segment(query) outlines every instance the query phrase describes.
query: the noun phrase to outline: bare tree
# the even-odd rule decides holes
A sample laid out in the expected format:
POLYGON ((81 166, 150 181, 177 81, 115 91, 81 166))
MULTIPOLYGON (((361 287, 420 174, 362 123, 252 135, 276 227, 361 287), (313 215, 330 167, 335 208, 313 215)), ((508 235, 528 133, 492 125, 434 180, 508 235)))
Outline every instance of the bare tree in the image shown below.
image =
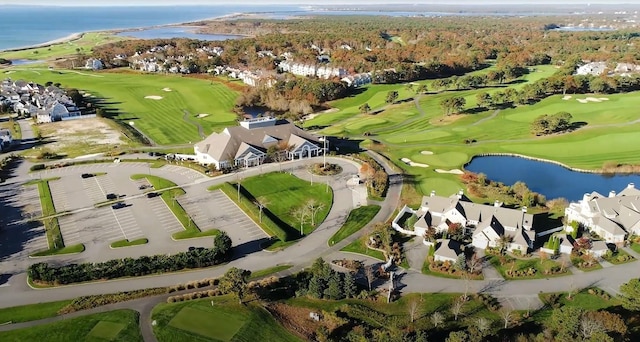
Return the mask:
POLYGON ((576 291, 576 286, 572 276, 571 284, 570 282, 569 290, 567 295, 567 299, 570 300, 572 300, 574 295, 575 295, 576 291))
POLYGON ((507 329, 510 322, 511 323, 512 321, 513 311, 506 308, 502 308, 504 309, 500 310, 500 315, 504 322, 504 328, 507 329))
POLYGON ((483 335, 487 333, 491 326, 491 321, 483 317, 481 317, 476 320, 476 326, 477 328, 483 335))
POLYGON ((422 301, 422 297, 414 297, 409 303, 408 309, 409 311, 410 319, 411 323, 413 323, 420 310, 420 305, 422 301))
POLYGON ((264 196, 260 196, 262 197, 259 197, 254 200, 254 204, 259 207, 259 218, 260 224, 262 221, 262 217, 263 211, 269 203, 269 202, 264 196))
POLYGON ((474 253, 472 257, 467 261, 467 266, 469 270, 469 272, 474 273, 476 273, 476 271, 482 271, 483 261, 482 259, 477 257, 477 254, 474 253))
POLYGON ((300 222, 300 236, 304 235, 303 226, 307 221, 308 216, 308 212, 305 207, 298 207, 292 211, 292 215, 300 222))
POLYGON ((454 302, 450 309, 452 313, 454 316, 454 320, 456 320, 457 322, 458 317, 461 313, 463 309, 465 303, 465 299, 461 297, 458 297, 454 302))
POLYGON ((437 328, 439 325, 444 323, 445 316, 440 312, 438 310, 431 315, 431 321, 434 326, 434 328, 437 328))
POLYGON ((604 327, 601 322, 598 321, 591 318, 586 315, 582 315, 580 322, 580 331, 582 334, 584 339, 586 340, 590 339, 593 334, 599 332, 603 332, 605 331, 604 327))
POLYGON ((369 265, 365 267, 365 274, 368 284, 368 288, 370 292, 372 289, 371 287, 373 282, 375 279, 375 277, 373 267, 372 265, 369 265))
POLYGON ((468 294, 470 290, 471 286, 471 276, 470 272, 466 271, 464 271, 461 277, 465 284, 465 290, 464 294, 461 298, 461 300, 466 301, 469 299, 468 294))
POLYGON ((319 203, 314 199, 309 199, 306 204, 306 209, 307 209, 311 219, 311 222, 312 226, 315 226, 315 219, 317 212, 318 212, 324 208, 324 204, 320 203, 319 203))

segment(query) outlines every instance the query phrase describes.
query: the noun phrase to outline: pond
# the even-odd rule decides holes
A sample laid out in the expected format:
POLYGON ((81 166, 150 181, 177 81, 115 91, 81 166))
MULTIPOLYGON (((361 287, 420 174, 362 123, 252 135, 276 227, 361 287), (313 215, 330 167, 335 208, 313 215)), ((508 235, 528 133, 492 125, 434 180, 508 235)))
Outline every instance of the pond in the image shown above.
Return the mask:
POLYGON ((146 29, 122 31, 117 34, 121 36, 132 37, 143 39, 161 39, 184 38, 213 41, 218 41, 243 38, 243 36, 237 35, 215 34, 204 34, 196 33, 196 27, 180 26, 169 26, 165 27, 159 27, 146 29))
POLYGON ((596 191, 605 196, 612 190, 618 192, 622 190, 630 183, 640 185, 640 175, 607 175, 572 171, 556 164, 509 156, 487 156, 475 158, 464 168, 469 171, 486 174, 489 179, 511 185, 518 181, 524 182, 533 191, 543 194, 548 199, 563 197, 571 201, 576 201, 582 199, 583 194, 596 191))
POLYGON ((45 63, 45 61, 43 60, 38 60, 20 59, 15 59, 10 61, 13 63, 11 64, 15 66, 18 65, 24 65, 41 63, 45 63))

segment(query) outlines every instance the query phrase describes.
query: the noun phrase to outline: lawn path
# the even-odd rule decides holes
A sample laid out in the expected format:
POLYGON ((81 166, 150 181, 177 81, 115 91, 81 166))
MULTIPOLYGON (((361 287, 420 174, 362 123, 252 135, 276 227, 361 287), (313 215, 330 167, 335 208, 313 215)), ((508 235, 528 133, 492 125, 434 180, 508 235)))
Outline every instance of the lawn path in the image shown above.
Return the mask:
POLYGON ((496 110, 495 110, 493 114, 490 116, 486 118, 484 118, 470 125, 471 126, 475 126, 480 125, 480 124, 485 122, 494 118, 499 114, 500 110, 498 109, 496 110))
POLYGON ((188 123, 195 125, 197 127, 199 136, 203 139, 207 138, 206 137, 203 127, 197 122, 196 121, 192 121, 190 117, 190 114, 187 110, 183 110, 184 114, 182 119, 188 123))

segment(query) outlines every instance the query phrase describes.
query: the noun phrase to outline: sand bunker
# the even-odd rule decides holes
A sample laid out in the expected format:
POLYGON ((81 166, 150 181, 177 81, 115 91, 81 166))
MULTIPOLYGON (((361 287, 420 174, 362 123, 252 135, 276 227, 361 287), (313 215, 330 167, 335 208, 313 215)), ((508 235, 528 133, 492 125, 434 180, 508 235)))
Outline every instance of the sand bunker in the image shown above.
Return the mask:
POLYGON ((568 100, 572 98, 573 97, 569 95, 565 95, 562 99, 563 100, 568 100))
POLYGON ((166 88, 166 87, 162 89, 162 90, 166 92, 170 92, 173 90, 170 88, 166 88))
POLYGON ((447 170, 439 169, 435 169, 436 172, 439 173, 460 174, 463 174, 464 172, 462 170, 458 169, 447 170))
POLYGON ((164 98, 162 96, 150 95, 149 96, 145 96, 145 99, 160 100, 164 98))
POLYGON ((610 99, 606 98, 602 98, 588 97, 584 99, 577 99, 577 101, 581 103, 596 102, 608 101, 610 99))
POLYGON ((407 158, 401 158, 401 161, 407 164, 408 165, 416 167, 421 167, 425 168, 429 167, 429 165, 420 163, 413 162, 411 159, 407 158))
POLYGON ((421 151, 421 154, 426 155, 431 155, 435 154, 431 151, 423 150, 425 151, 421 151))
POLYGON ((203 118, 208 116, 211 114, 200 113, 202 114, 198 114, 197 117, 199 118, 203 118))

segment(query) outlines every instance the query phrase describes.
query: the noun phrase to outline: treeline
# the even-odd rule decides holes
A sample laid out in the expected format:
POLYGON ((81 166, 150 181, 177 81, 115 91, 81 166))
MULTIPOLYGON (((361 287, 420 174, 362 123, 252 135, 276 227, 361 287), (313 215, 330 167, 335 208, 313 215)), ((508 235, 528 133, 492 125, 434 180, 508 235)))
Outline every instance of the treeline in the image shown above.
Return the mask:
POLYGON ((224 232, 214 237, 214 246, 210 248, 198 248, 172 255, 161 255, 145 256, 135 259, 131 258, 117 259, 99 263, 92 263, 72 264, 56 267, 44 262, 37 263, 29 266, 28 271, 29 278, 37 284, 60 285, 90 281, 142 276, 156 273, 173 272, 188 269, 207 267, 222 263, 230 257, 231 251, 231 240, 224 232))
POLYGON ((461 181, 467 185, 468 192, 473 196, 483 198, 495 198, 506 204, 516 204, 520 206, 525 206, 529 207, 538 206, 544 206, 546 202, 545 196, 530 190, 524 182, 517 182, 511 186, 502 183, 489 180, 485 174, 481 173, 476 173, 465 171, 460 177, 461 181))

